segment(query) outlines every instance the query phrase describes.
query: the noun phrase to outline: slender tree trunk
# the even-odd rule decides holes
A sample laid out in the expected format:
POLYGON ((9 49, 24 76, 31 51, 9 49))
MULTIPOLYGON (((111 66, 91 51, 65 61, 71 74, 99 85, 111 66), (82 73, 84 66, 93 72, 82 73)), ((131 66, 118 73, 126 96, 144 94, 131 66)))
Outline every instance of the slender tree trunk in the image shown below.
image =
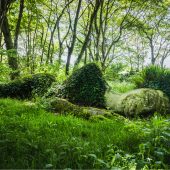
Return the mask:
POLYGON ((31 16, 28 18, 28 22, 26 35, 27 37, 26 36, 27 42, 26 40, 27 46, 26 51, 27 61, 27 65, 26 63, 28 70, 28 72, 32 73, 31 72, 32 67, 31 62, 31 52, 32 48, 31 43, 31 36, 32 38, 31 33, 30 29, 31 29, 32 16, 29 10, 28 12, 28 16, 31 16))
POLYGON ((18 47, 18 39, 20 30, 20 26, 23 14, 24 4, 24 0, 20 0, 20 9, 18 17, 18 19, 15 31, 14 46, 15 49, 19 48, 18 47))
POLYGON ((68 49, 68 53, 66 65, 66 75, 70 74, 69 73, 69 68, 70 64, 71 56, 73 52, 75 43, 76 41, 77 27, 79 15, 81 6, 82 0, 79 0, 79 1, 76 13, 75 21, 74 21, 73 36, 71 41, 71 45, 68 49))
POLYGON ((36 43, 37 37, 37 33, 39 21, 38 18, 38 13, 36 9, 36 24, 33 35, 32 40, 32 56, 31 54, 32 60, 32 69, 30 70, 32 70, 31 74, 34 74, 35 69, 36 65, 36 54, 35 56, 36 45, 37 41, 36 43))
POLYGON ((87 48, 85 52, 84 65, 88 64, 87 63, 87 48))
MULTIPOLYGON (((2 32, 0 28, 0 49, 2 49, 2 32)), ((1 52, 0 57, 0 62, 2 62, 2 57, 3 59, 2 55, 3 56, 1 52)))
POLYGON ((154 50, 153 39, 151 37, 149 40, 150 44, 151 54, 151 64, 154 65, 155 65, 155 61, 154 50))
POLYGON ((46 63, 50 62, 49 61, 50 56, 51 54, 50 55, 51 51, 51 47, 53 42, 54 34, 56 30, 57 26, 61 19, 64 14, 64 13, 67 8, 74 0, 70 0, 70 2, 69 0, 67 4, 65 4, 65 5, 61 12, 61 13, 58 17, 51 32, 50 40, 48 48, 47 58, 46 63))
POLYGON ((92 30, 93 22, 95 18, 97 15, 99 8, 101 4, 102 0, 96 0, 96 1, 95 5, 94 10, 90 18, 90 21, 87 35, 86 36, 82 47, 79 55, 78 56, 77 60, 75 64, 75 67, 79 64, 87 47, 89 42, 90 37, 92 30))
POLYGON ((165 58, 161 58, 160 64, 161 68, 164 68, 164 62, 165 58))
POLYGON ((98 21, 97 17, 95 17, 94 24, 96 35, 95 39, 96 37, 95 45, 96 49, 95 56, 95 61, 98 62, 99 60, 100 51, 99 53, 100 49, 100 40, 102 29, 103 23, 102 19, 103 21, 103 3, 104 3, 102 0, 101 5, 100 12, 99 17, 100 15, 99 20, 99 24, 98 26, 98 21))

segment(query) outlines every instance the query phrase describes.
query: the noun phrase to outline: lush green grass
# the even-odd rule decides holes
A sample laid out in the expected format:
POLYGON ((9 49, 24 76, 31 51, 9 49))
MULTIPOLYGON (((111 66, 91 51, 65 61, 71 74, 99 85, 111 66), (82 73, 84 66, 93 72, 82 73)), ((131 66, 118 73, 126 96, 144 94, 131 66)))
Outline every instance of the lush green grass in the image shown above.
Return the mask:
MULTIPOLYGON (((152 168, 159 167, 167 167, 167 161, 162 156, 156 160, 152 152, 155 152, 154 148, 149 150, 148 151, 148 146, 153 144, 157 147, 158 141, 152 141, 152 139, 157 140, 161 140, 157 137, 161 136, 163 130, 168 134, 164 128, 170 122, 166 119, 156 117, 150 121, 126 121, 122 122, 114 120, 99 121, 94 123, 89 121, 68 116, 67 117, 61 116, 56 116, 51 113, 46 112, 37 106, 31 103, 8 99, 0 99, 0 168, 6 169, 11 168, 59 168, 87 169, 96 168, 108 168, 119 167, 127 169, 127 168, 147 166, 152 168), (146 158, 150 157, 153 161, 148 163, 146 158), (160 161, 159 165, 155 165, 155 161, 160 161), (140 159, 143 162, 139 162, 140 159)), ((161 146, 165 149, 165 148, 162 142, 161 146)))
POLYGON ((128 82, 125 81, 121 82, 117 80, 118 81, 108 81, 108 83, 111 88, 112 92, 117 93, 123 93, 127 92, 136 88, 136 85, 134 83, 128 82))

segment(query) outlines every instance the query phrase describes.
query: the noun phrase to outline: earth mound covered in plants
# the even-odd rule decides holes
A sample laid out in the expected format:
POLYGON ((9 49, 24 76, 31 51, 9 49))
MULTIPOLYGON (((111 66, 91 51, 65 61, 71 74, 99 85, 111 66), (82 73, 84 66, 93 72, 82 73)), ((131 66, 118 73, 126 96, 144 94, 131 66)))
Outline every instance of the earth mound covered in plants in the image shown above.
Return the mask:
POLYGON ((64 88, 64 92, 65 98, 66 98, 71 102, 75 104, 77 104, 85 106, 104 107, 105 105, 105 99, 104 97, 106 89, 106 83, 104 79, 103 78, 102 73, 100 69, 96 64, 92 63, 90 63, 77 70, 69 77, 65 83, 64 88))
POLYGON ((163 92, 159 90, 155 90, 147 88, 141 88, 143 89, 138 89, 122 94, 117 94, 107 93, 106 96, 107 101, 106 99, 107 106, 111 109, 112 109, 117 113, 119 113, 127 117, 146 116, 148 116, 154 113, 155 112, 159 112, 160 114, 164 114, 168 113, 169 109, 169 100, 168 98, 163 92))
POLYGON ((42 96, 46 93, 48 89, 52 84, 54 81, 55 83, 55 78, 53 75, 45 73, 40 73, 32 75, 20 79, 14 80, 8 83, 0 84, 0 98, 8 98, 6 97, 21 99, 30 99, 36 95, 37 96, 42 96))

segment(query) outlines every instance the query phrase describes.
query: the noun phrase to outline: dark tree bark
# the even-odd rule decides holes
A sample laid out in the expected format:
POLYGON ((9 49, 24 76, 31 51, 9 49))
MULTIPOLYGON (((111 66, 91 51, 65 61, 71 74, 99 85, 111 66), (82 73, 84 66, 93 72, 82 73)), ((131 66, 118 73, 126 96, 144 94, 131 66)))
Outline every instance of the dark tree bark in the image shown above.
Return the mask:
POLYGON ((9 25, 7 17, 8 16, 4 16, 3 20, 2 25, 1 27, 4 38, 5 44, 6 44, 6 48, 8 51, 8 62, 9 66, 12 70, 11 76, 11 80, 12 80, 19 76, 18 67, 18 65, 16 49, 14 49, 14 45, 12 39, 9 27, 9 25))
POLYGON ((16 0, 9 0, 3 1, 5 0, 0 0, 0 27, 4 37, 4 41, 6 46, 6 50, 8 51, 8 62, 9 66, 12 70, 11 75, 11 81, 19 76, 18 64, 17 57, 17 45, 19 32, 20 24, 22 16, 23 15, 21 15, 23 11, 22 6, 23 6, 24 0, 21 0, 20 3, 21 3, 20 8, 20 12, 16 28, 15 37, 15 45, 12 39, 11 33, 10 30, 9 22, 7 16, 7 12, 9 7, 11 3, 15 1, 16 0))

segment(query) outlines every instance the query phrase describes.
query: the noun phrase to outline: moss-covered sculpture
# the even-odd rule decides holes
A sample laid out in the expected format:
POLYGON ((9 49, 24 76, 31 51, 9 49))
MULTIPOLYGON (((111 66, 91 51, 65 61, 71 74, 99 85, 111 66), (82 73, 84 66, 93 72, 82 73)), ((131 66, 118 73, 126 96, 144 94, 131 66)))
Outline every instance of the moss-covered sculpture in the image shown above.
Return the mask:
POLYGON ((65 99, 62 99, 57 97, 53 97, 51 98, 47 98, 41 101, 41 103, 45 109, 54 113, 57 115, 72 115, 78 117, 80 117, 86 119, 91 119, 92 115, 93 117, 104 116, 106 118, 111 119, 113 118, 117 120, 121 120, 122 121, 126 119, 122 116, 112 112, 104 109, 100 109, 91 107, 83 107, 76 105, 75 105, 71 103, 65 99))
POLYGON ((91 106, 100 107, 104 107, 105 103, 104 95, 106 90, 106 83, 102 76, 101 70, 100 70, 96 64, 92 63, 91 63, 84 66, 76 71, 70 76, 66 82, 64 90, 65 95, 68 100, 73 103, 85 106, 91 106))
POLYGON ((148 116, 154 113, 154 112, 158 112, 161 114, 163 114, 168 113, 169 109, 169 100, 167 96, 161 91, 160 90, 156 90, 144 88, 142 89, 138 89, 130 91, 130 92, 119 95, 115 94, 107 93, 106 96, 107 106, 115 111, 115 112, 120 113, 128 117, 143 116, 148 116))

